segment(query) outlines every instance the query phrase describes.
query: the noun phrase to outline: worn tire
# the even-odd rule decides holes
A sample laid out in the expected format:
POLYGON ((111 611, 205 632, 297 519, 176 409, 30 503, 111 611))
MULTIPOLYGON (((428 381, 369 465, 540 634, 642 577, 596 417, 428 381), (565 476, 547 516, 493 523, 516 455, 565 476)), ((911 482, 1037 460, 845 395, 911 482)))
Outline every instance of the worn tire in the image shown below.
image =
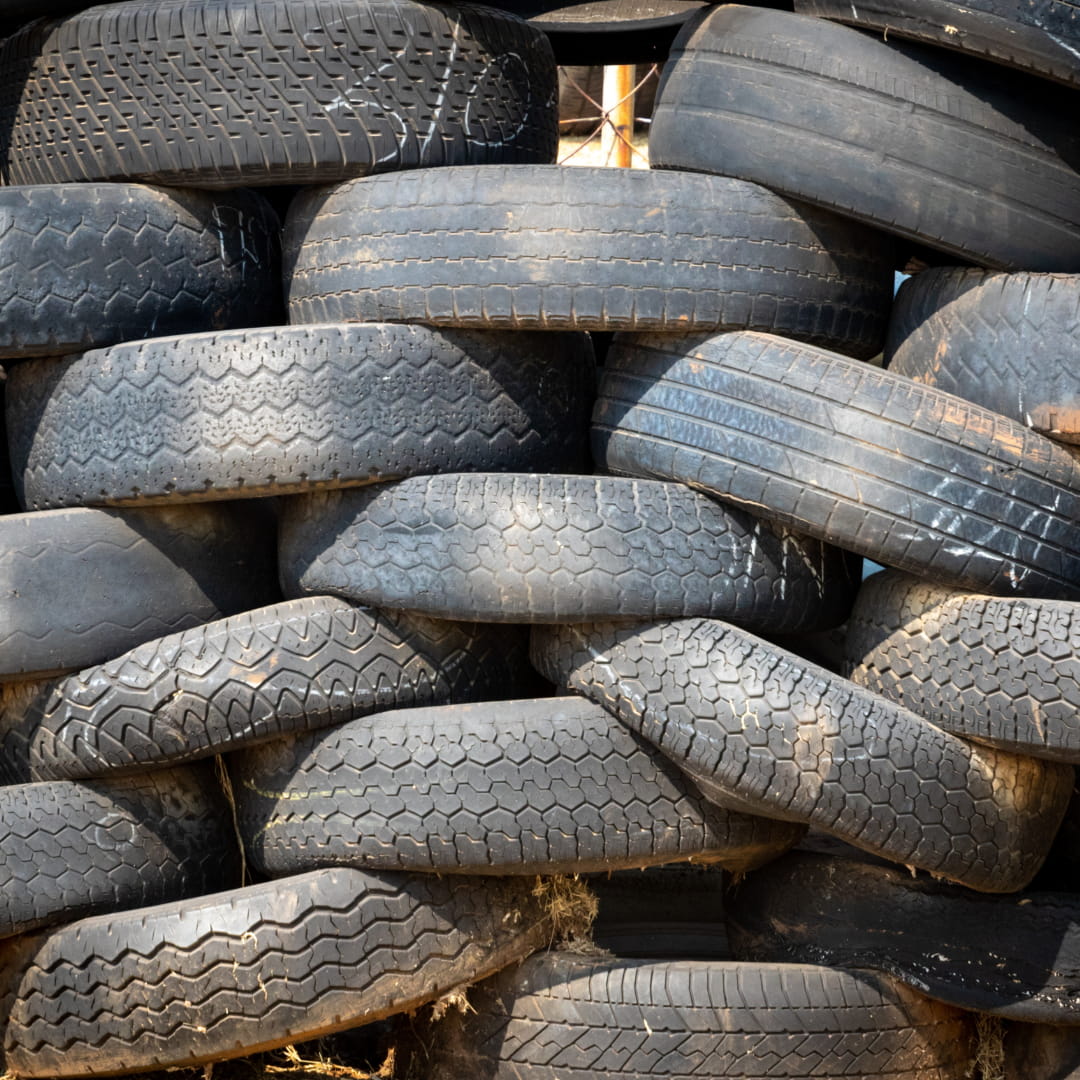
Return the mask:
POLYGON ((977 269, 938 268, 923 272, 904 282, 897 296, 884 353, 885 363, 889 370, 987 407, 1053 439, 1069 443, 1080 443, 1080 346, 1080 276, 989 272, 977 269))
POLYGON ((1070 118, 1080 107, 1076 93, 975 59, 924 46, 882 39, 826 20, 741 5, 725 5, 687 23, 672 49, 649 136, 652 167, 694 169, 741 177, 985 266, 1007 269, 1074 272, 1080 270, 1080 136, 1070 118))
POLYGON ((687 961, 602 960, 550 951, 477 987, 469 997, 476 1011, 448 1016, 433 1033, 431 1080, 481 1076, 488 1080, 567 1080, 572 1077, 669 1078, 729 1078, 850 1076, 873 1080, 961 1080, 969 1074, 973 1054, 972 1021, 961 1012, 930 1001, 885 977, 810 966, 687 961))
POLYGON ((452 989, 492 973, 549 942, 553 925, 531 882, 367 873, 339 867, 194 900, 86 920, 52 932, 38 949, 24 975, 6 1028, 6 1065, 20 1077, 74 1077, 195 1065, 300 1041, 412 1009, 452 989))
POLYGON ((881 970, 938 1000, 970 1010, 1027 1021, 1080 1025, 1080 931, 1080 897, 1061 893, 1027 893, 1011 897, 983 896, 893 867, 806 853, 794 853, 731 888, 724 900, 733 955, 746 960, 811 963, 881 970))
POLYGON ((515 631, 363 609, 343 600, 318 596, 248 612, 151 641, 103 665, 59 679, 0 686, 0 777, 8 782, 103 775, 188 761, 242 747, 257 741, 333 725, 384 710, 495 698, 531 689, 536 678, 529 667, 524 637, 515 631))
POLYGON ((471 471, 575 471, 587 461, 586 432, 595 385, 591 348, 584 334, 497 334, 381 324, 280 327, 182 336, 117 346, 61 361, 37 361, 18 366, 9 376, 7 415, 12 458, 23 504, 34 509, 73 505, 137 505, 284 494, 376 482, 421 473, 471 471))
POLYGON ((1071 767, 972 744, 942 731, 911 712, 749 634, 713 620, 689 619, 634 627, 605 624, 533 629, 532 654, 539 671, 560 687, 566 687, 602 704, 686 771, 708 798, 732 809, 806 823, 872 853, 987 892, 1012 892, 1028 884, 1045 858, 1068 803, 1074 779, 1071 767))
POLYGON ((328 0, 178 0, 164 6, 153 0, 124 0, 56 21, 34 21, 0 46, 0 176, 7 185, 129 179, 202 187, 328 183, 374 172, 442 165, 552 161, 558 146, 555 60, 543 32, 512 16, 479 6, 431 6, 407 0, 367 0, 361 5, 328 0))
POLYGON ((608 477, 476 474, 417 477, 390 485, 296 497, 287 503, 280 523, 279 558, 282 583, 288 595, 329 592, 375 606, 418 611, 435 617, 500 622, 587 621, 598 617, 637 618, 709 613, 749 625, 776 630, 842 622, 857 584, 851 561, 836 550, 764 524, 739 510, 732 511, 682 486, 608 477))
POLYGON ((749 327, 814 341, 864 358, 878 352, 892 296, 891 243, 878 234, 738 180, 668 172, 552 166, 419 172, 355 182, 299 195, 286 218, 285 279, 291 322, 386 321, 509 329, 630 330, 686 331, 749 327))
POLYGON ((77 509, 0 516, 0 677, 4 681, 87 667, 103 662, 143 642, 275 600, 273 533, 261 510, 224 504, 150 510, 112 511, 77 509))
POLYGON ((746 333, 676 339, 659 335, 621 338, 608 354, 593 424, 593 451, 597 464, 614 472, 680 481, 873 560, 949 585, 997 594, 1080 599, 1080 462, 1069 451, 1003 417, 901 376, 772 336, 746 333))

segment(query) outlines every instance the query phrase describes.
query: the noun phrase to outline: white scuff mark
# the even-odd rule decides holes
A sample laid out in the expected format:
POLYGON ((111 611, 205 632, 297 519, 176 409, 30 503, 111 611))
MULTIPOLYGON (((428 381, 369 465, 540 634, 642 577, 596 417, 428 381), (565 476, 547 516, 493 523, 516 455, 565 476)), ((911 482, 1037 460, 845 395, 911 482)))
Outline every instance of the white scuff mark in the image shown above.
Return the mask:
POLYGON ((1051 39, 1078 59, 1080 59, 1080 51, 1065 41, 1053 34, 1047 34, 1051 39))
POLYGON ((851 7, 852 15, 854 19, 858 19, 857 11, 855 6, 852 2, 851 7))
POLYGON ((446 59, 439 92, 432 112, 428 129, 421 145, 421 153, 426 152, 435 134, 445 103, 447 88, 453 74, 453 65, 457 57, 460 42, 459 37, 461 27, 459 19, 455 18, 452 24, 452 44, 446 59))

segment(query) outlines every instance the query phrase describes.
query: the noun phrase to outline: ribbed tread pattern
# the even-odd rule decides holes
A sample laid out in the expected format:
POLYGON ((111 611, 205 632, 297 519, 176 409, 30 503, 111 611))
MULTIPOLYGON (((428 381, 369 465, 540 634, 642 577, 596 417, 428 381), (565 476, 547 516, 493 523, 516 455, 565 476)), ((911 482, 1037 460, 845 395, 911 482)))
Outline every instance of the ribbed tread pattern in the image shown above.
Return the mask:
POLYGON ((854 587, 851 562, 835 549, 765 525, 739 510, 730 510, 682 486, 612 477, 475 474, 446 474, 366 488, 299 496, 285 506, 278 535, 282 583, 288 595, 328 592, 376 606, 420 611, 437 617, 502 622, 546 622, 709 613, 750 625, 777 630, 841 623, 847 612, 854 587))
POLYGON ((599 706, 576 696, 399 710, 292 739, 279 739, 230 756, 230 771, 237 800, 240 832, 251 860, 261 872, 273 877, 336 864, 365 869, 504 874, 579 873, 648 865, 692 858, 716 862, 740 873, 782 853, 802 836, 798 826, 726 811, 711 805, 660 753, 634 735, 599 706))
POLYGON ((286 327, 181 336, 119 346, 69 359, 32 362, 14 368, 8 379, 8 432, 23 504, 35 510, 68 505, 157 503, 292 493, 443 471, 575 471, 587 461, 585 437, 595 384, 591 347, 583 334, 497 334, 383 325, 286 327))
POLYGON ((1041 866, 1065 811, 1074 781, 1071 767, 971 744, 941 730, 907 710, 786 651, 716 620, 687 619, 630 628, 613 623, 533 629, 533 661, 546 678, 602 704, 686 771, 708 797, 731 808, 811 825, 871 852, 983 891, 1007 892, 1022 888, 1041 866))
POLYGON ((692 331, 748 327, 805 339, 862 357, 876 354, 892 297, 892 244, 880 234, 739 180, 685 173, 552 166, 494 167, 386 176, 301 194, 289 209, 285 233, 286 289, 292 322, 409 320, 438 325, 533 329, 692 331))
POLYGON ((744 333, 701 337, 625 336, 609 353, 593 422, 593 453, 598 464, 614 472, 678 480, 871 559, 949 585, 996 594, 1080 599, 1080 462, 1067 450, 1002 416, 905 377, 773 336, 744 333))

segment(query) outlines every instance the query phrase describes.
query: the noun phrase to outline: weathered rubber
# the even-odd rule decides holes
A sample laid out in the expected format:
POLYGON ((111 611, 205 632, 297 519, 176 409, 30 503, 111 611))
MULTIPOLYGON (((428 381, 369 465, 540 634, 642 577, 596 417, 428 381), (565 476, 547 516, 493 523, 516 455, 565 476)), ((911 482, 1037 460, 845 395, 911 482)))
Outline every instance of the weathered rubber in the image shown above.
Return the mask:
POLYGON ((1010 892, 1022 888, 1039 869, 1065 811, 1075 778, 1070 767, 972 744, 940 730, 909 711, 747 633, 714 620, 690 619, 627 628, 613 623, 533 629, 532 662, 550 680, 601 703, 685 770, 707 797, 729 808, 808 824, 870 852, 985 892, 1010 892))

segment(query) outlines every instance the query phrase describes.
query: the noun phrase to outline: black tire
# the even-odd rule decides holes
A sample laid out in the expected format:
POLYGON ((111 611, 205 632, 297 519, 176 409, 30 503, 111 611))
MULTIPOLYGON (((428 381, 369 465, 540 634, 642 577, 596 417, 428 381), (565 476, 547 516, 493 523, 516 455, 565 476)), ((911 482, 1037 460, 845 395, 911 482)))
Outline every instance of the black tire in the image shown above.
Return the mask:
POLYGON ((839 0, 795 0, 795 9, 809 15, 828 18, 862 28, 886 31, 889 35, 910 38, 964 52, 1053 79, 1073 87, 1080 87, 1080 19, 1075 5, 1067 0, 913 0, 865 0, 855 9, 839 0))
POLYGON ((240 832, 249 857, 260 873, 273 878, 339 864, 373 870, 510 875, 594 872, 688 859, 714 862, 741 873, 783 853, 802 836, 799 827, 714 808, 677 769, 598 706, 577 696, 397 710, 310 734, 266 743, 230 757, 240 832))
POLYGON ((0 938, 102 912, 113 912, 200 895, 239 884, 241 858, 233 831, 223 826, 229 811, 211 772, 176 769, 93 783, 58 781, 0 787, 0 827, 4 856, 0 866, 0 938))
POLYGON ((7 419, 13 465, 23 504, 34 509, 71 505, 140 505, 274 495, 376 482, 421 473, 471 471, 576 471, 587 461, 586 432, 595 385, 591 348, 584 334, 499 334, 382 324, 301 326, 187 335, 119 346, 60 361, 44 360, 20 365, 8 376, 7 419))
POLYGON ((902 376, 775 337, 747 333, 676 339, 659 335, 620 338, 609 353, 594 416, 593 449, 597 464, 614 472, 680 481, 876 561, 946 584, 995 594, 1080 599, 1080 461, 1067 450, 1005 418, 902 376))
POLYGON ((282 583, 288 595, 333 593, 373 606, 417 611, 437 617, 498 622, 552 622, 710 613, 749 625, 776 630, 843 622, 857 584, 851 561, 836 550, 768 526, 741 511, 732 511, 682 486, 606 477, 481 474, 449 474, 408 479, 396 484, 294 497, 285 505, 280 525, 279 558, 282 583))
POLYGON ((767 965, 690 961, 601 960, 552 951, 533 958, 485 983, 469 996, 477 1012, 448 1016, 434 1032, 430 1080, 567 1080, 572 1077, 669 1078, 808 1078, 848 1076, 871 1080, 957 1080, 968 1076, 974 1053, 973 1024, 963 1013, 930 1001, 885 977, 803 965, 767 965))
POLYGON ((989 272, 977 269, 940 268, 925 271, 904 282, 897 296, 884 353, 888 369, 989 408, 1058 441, 1080 444, 1080 343, 1080 276, 989 272))
POLYGON ((181 0, 164 6, 153 0, 125 0, 53 22, 34 21, 0 45, 0 176, 7 185, 127 179, 200 187, 327 183, 374 172, 439 165, 552 161, 558 148, 555 58, 542 32, 514 17, 481 6, 432 6, 407 0, 367 0, 361 5, 329 0, 181 0))
POLYGON ((385 321, 507 329, 636 330, 687 331, 745 326, 814 341, 863 357, 878 352, 892 296, 891 243, 883 236, 738 180, 667 172, 551 166, 418 172, 346 184, 300 195, 287 214, 285 238, 286 287, 291 322, 385 321))
POLYGON ((1010 893, 1026 885, 1042 864, 1068 803, 1074 779, 1071 767, 974 745, 944 732, 909 711, 774 646, 718 621, 691 619, 633 627, 605 624, 533 629, 533 663, 550 681, 596 700, 673 760, 717 804, 783 820, 803 822, 870 852, 982 891, 1010 893))
POLYGON ((939 49, 894 41, 806 15, 726 4, 686 24, 672 49, 649 136, 652 167, 694 169, 744 178, 986 266, 1007 269, 1074 272, 1080 270, 1080 139, 1071 117, 1080 111, 1080 96, 1037 79, 939 49))
POLYGON ((0 777, 8 782, 103 775, 189 761, 279 736, 333 725, 387 709, 497 698, 516 691, 528 692, 538 680, 529 667, 525 640, 517 631, 366 610, 335 598, 313 597, 248 612, 146 643, 107 663, 58 680, 14 683, 0 687, 0 777))
POLYGON ((76 509, 0 516, 0 679, 25 678, 87 667, 107 660, 146 641, 273 601, 279 595, 274 577, 273 528, 262 508, 222 504, 150 510, 111 511, 76 509))
POLYGON ((195 191, 171 191, 132 184, 87 184, 0 189, 0 361, 33 356, 51 357, 130 340, 177 333, 267 324, 281 320, 279 224, 268 204, 256 193, 240 191, 215 196, 195 191))
POLYGON ((970 1010, 1028 1021, 1080 1025, 1080 897, 1057 893, 1027 893, 1014 896, 984 896, 912 874, 906 869, 806 853, 793 853, 732 887, 725 898, 732 954, 743 960, 814 963, 883 971, 938 1000, 970 1010))
POLYGON ((408 1011, 454 988, 493 973, 549 942, 553 925, 532 882, 365 873, 340 867, 193 900, 85 920, 52 932, 39 948, 23 977, 6 1029, 6 1066, 21 1077, 75 1077, 195 1065, 285 1045, 408 1011))
POLYGON ((976 741, 1041 758, 1080 764, 1080 729, 1077 725, 1080 691, 1080 604, 1064 601, 997 598, 941 588, 889 570, 872 576, 863 584, 848 623, 845 651, 845 674, 863 687, 901 704, 945 730, 976 741))

